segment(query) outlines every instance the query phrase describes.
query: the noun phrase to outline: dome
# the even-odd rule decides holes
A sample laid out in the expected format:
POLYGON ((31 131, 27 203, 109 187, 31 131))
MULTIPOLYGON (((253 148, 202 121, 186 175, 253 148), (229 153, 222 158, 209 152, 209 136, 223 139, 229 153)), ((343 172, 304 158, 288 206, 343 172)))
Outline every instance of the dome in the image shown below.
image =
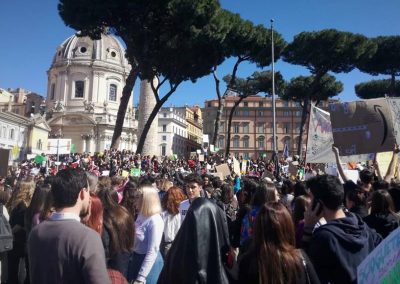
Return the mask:
POLYGON ((72 64, 77 65, 102 66, 106 68, 116 69, 121 72, 128 73, 130 66, 125 56, 125 49, 117 38, 112 35, 105 35, 103 34, 100 40, 93 40, 89 37, 79 37, 75 34, 67 39, 58 47, 52 63, 52 67, 58 67, 72 64))

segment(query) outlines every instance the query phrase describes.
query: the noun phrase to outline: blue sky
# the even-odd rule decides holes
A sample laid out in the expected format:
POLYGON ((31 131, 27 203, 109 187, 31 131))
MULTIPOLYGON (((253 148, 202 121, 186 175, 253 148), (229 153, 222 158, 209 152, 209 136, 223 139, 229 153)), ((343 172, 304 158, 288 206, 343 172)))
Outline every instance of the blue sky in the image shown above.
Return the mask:
MULTIPOLYGON (((256 24, 264 24, 268 26, 271 18, 275 20, 275 28, 289 43, 295 35, 303 31, 316 31, 329 28, 363 34, 369 37, 374 37, 380 35, 400 35, 400 0, 282 0, 278 1, 256 0, 224 0, 220 2, 224 8, 240 14, 244 18, 252 21, 256 24)), ((51 61, 57 47, 65 39, 75 32, 66 27, 58 14, 56 0, 15 0, 9 1, 1 0, 0 8, 0 88, 14 88, 21 87, 45 96, 47 85, 47 76, 46 71, 50 68, 51 61)), ((183 83, 165 105, 169 105, 198 104, 203 106, 205 100, 216 97, 213 78, 209 76, 200 79, 194 84, 190 82, 183 83)), ((336 74, 336 78, 344 83, 344 91, 340 94, 339 98, 345 101, 355 100, 354 85, 358 83, 376 78, 356 70, 346 74, 336 74)), ((276 65, 276 70, 281 72, 286 80, 296 76, 309 74, 305 68, 278 61, 276 65)), ((220 77, 231 72, 233 65, 233 60, 228 60, 217 69, 220 77)), ((257 70, 254 65, 242 65, 239 70, 239 76, 247 76, 257 70)), ((137 102, 137 88, 135 88, 134 101, 137 102)))

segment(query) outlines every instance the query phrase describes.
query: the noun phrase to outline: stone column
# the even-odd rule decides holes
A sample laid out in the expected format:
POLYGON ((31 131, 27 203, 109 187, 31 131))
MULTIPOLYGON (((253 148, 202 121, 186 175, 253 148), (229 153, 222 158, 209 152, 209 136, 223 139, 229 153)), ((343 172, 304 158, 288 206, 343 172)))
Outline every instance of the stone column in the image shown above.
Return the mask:
MULTIPOLYGON (((149 81, 145 80, 141 81, 139 102, 138 133, 138 137, 141 137, 142 132, 145 125, 153 109, 156 104, 156 100, 152 89, 149 81)), ((146 137, 146 139, 143 148, 142 155, 157 155, 158 151, 158 115, 154 119, 146 137)), ((154 84, 156 85, 157 79, 154 79, 154 84)))

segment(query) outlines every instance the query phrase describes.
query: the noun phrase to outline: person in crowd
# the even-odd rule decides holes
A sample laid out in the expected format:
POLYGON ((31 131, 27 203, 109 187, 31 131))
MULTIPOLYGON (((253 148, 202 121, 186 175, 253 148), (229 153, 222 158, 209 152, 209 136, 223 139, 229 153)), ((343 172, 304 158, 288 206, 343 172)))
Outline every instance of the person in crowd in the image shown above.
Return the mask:
POLYGON ((175 284, 198 283, 229 284, 229 279, 225 269, 226 257, 230 246, 229 241, 228 230, 223 211, 214 203, 206 198, 197 198, 193 200, 185 219, 172 245, 162 271, 158 280, 157 284, 175 284))
POLYGON ((104 208, 103 215, 103 225, 102 240, 105 252, 107 263, 107 268, 108 268, 120 271, 127 279, 128 276, 128 271, 129 261, 133 248, 135 230, 133 218, 127 209, 116 202, 115 197, 116 191, 112 188, 102 188, 104 187, 98 189, 98 196, 102 202, 104 208))
POLYGON ((372 193, 371 204, 371 214, 365 217, 364 220, 368 225, 369 227, 375 229, 384 239, 394 230, 399 227, 400 217, 395 211, 392 199, 388 191, 384 190, 379 190, 372 193))
POLYGON ((303 240, 303 246, 311 260, 322 283, 357 283, 357 267, 382 240, 381 236, 371 229, 368 226, 359 216, 350 212, 345 212, 342 208, 342 204, 344 196, 344 189, 338 178, 330 175, 322 175, 313 178, 307 181, 307 185, 310 189, 311 205, 305 212, 303 240), (326 220, 327 224, 316 227, 317 222, 323 217, 326 220))
POLYGON ((144 283, 151 284, 156 283, 163 265, 163 261, 159 250, 163 232, 164 230, 164 223, 160 213, 161 213, 161 206, 157 190, 152 186, 145 185, 139 188, 139 190, 142 194, 137 201, 138 203, 139 213, 135 223, 135 235, 134 248, 130 263, 129 262, 128 281, 134 281, 135 284, 144 283))
POLYGON ((30 278, 32 283, 111 283, 107 273, 103 246, 99 235, 93 230, 80 223, 80 215, 86 215, 89 209, 89 191, 88 184, 85 172, 79 168, 73 169, 69 168, 58 172, 56 177, 52 180, 51 189, 55 211, 51 216, 49 220, 44 221, 33 228, 29 236, 28 243, 28 250, 30 269, 30 278))
POLYGON ((294 200, 294 196, 293 194, 294 190, 294 186, 292 182, 289 180, 285 180, 282 182, 281 191, 282 196, 281 201, 289 208, 291 208, 291 205, 294 200))
POLYGON ((348 210, 353 213, 358 215, 362 218, 366 217, 368 215, 367 200, 367 194, 363 189, 361 186, 355 184, 354 182, 350 181, 346 181, 344 185, 345 199, 345 205, 348 210))
POLYGON ((164 210, 162 213, 164 224, 164 228, 163 235, 160 247, 160 251, 163 258, 165 262, 165 260, 172 243, 181 225, 181 214, 179 214, 179 206, 182 201, 186 198, 181 188, 174 186, 167 191, 162 200, 162 207, 164 210))
POLYGON ((94 230, 101 236, 102 236, 103 230, 103 211, 104 213, 102 202, 99 197, 93 193, 90 193, 90 213, 86 221, 81 219, 81 222, 90 228, 94 230))
POLYGON ((140 194, 138 191, 138 186, 137 179, 130 177, 128 181, 125 185, 125 187, 123 191, 123 197, 121 201, 121 205, 125 207, 130 213, 134 221, 135 220, 136 220, 137 215, 137 211, 135 205, 136 201, 140 194))
POLYGON ((394 183, 392 183, 391 186, 388 191, 391 196, 393 201, 394 207, 396 213, 400 213, 400 183, 398 182, 394 183))
POLYGON ((26 281, 29 282, 29 270, 27 260, 26 249, 27 233, 25 229, 25 214, 27 209, 30 204, 35 187, 35 183, 31 181, 23 181, 18 184, 16 189, 14 190, 8 203, 8 210, 10 213, 10 221, 9 221, 13 234, 13 249, 8 252, 8 281, 11 283, 17 283, 25 280, 21 279, 24 276, 19 273, 19 263, 22 258, 25 262, 25 267, 27 276, 26 281))
POLYGON ((308 195, 309 192, 306 186, 306 183, 302 181, 299 181, 294 184, 294 197, 291 204, 291 209, 293 210, 294 206, 294 202, 298 196, 308 195))
POLYGON ((310 197, 307 195, 302 195, 297 197, 294 201, 293 216, 293 220, 295 228, 296 246, 298 249, 301 245, 301 242, 303 234, 304 224, 304 213, 306 209, 310 205, 311 201, 310 197))
POLYGON ((263 283, 277 283, 316 284, 320 282, 312 264, 305 252, 295 248, 295 234, 294 227, 290 213, 283 203, 277 202, 269 202, 262 206, 255 220, 254 235, 250 249, 239 259, 239 283, 263 283))
POLYGON ((188 199, 182 201, 179 207, 179 211, 181 215, 181 222, 183 222, 191 203, 197 198, 201 197, 202 187, 202 182, 203 182, 200 176, 195 174, 189 174, 185 179, 186 184, 185 189, 188 199))
POLYGON ((234 238, 235 227, 235 223, 237 216, 238 206, 238 202, 234 194, 232 185, 227 184, 223 184, 221 188, 221 199, 217 204, 222 208, 225 213, 227 221, 229 235, 230 237, 230 242, 232 242, 234 238))
POLYGON ((89 185, 89 189, 91 193, 96 193, 97 191, 98 181, 99 181, 98 177, 95 173, 87 171, 85 172, 86 174, 89 185))
MULTIPOLYGON (((9 192, 5 191, 4 184, 0 184, 0 205, 2 209, 1 215, 2 213, 8 223, 10 218, 9 214, 5 205, 6 205, 10 197, 9 192)), ((1 264, 0 265, 1 273, 1 277, 0 279, 1 283, 7 283, 8 277, 8 266, 7 268, 8 261, 7 256, 8 252, 6 251, 0 253, 0 260, 1 264)))
POLYGON ((262 205, 268 202, 273 201, 279 201, 279 196, 278 191, 273 183, 266 182, 262 182, 257 188, 253 196, 252 200, 251 209, 249 213, 242 219, 242 224, 240 241, 241 249, 243 249, 249 245, 249 241, 253 234, 254 225, 254 221, 256 216, 262 205))

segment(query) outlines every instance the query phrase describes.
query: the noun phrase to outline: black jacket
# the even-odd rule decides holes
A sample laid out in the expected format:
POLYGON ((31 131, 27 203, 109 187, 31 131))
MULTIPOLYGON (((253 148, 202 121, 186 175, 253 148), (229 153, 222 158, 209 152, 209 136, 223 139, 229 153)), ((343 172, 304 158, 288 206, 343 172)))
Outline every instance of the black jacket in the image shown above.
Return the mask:
POLYGON ((371 214, 364 218, 365 223, 366 222, 369 227, 374 229, 384 238, 385 238, 394 230, 398 227, 399 227, 399 220, 400 222, 399 216, 398 216, 394 214, 371 214))
POLYGON ((158 280, 159 284, 169 283, 180 284, 210 283, 217 284, 222 284, 229 283, 228 279, 224 266, 225 256, 229 249, 229 238, 225 215, 223 211, 216 205, 212 202, 205 198, 199 198, 195 199, 192 203, 168 254, 161 273, 158 280))
POLYGON ((357 283, 357 267, 382 240, 381 236, 367 226, 367 224, 358 216, 352 213, 346 213, 346 217, 330 221, 326 224, 319 227, 314 231, 308 247, 307 252, 313 264, 321 282, 322 283, 357 283))

